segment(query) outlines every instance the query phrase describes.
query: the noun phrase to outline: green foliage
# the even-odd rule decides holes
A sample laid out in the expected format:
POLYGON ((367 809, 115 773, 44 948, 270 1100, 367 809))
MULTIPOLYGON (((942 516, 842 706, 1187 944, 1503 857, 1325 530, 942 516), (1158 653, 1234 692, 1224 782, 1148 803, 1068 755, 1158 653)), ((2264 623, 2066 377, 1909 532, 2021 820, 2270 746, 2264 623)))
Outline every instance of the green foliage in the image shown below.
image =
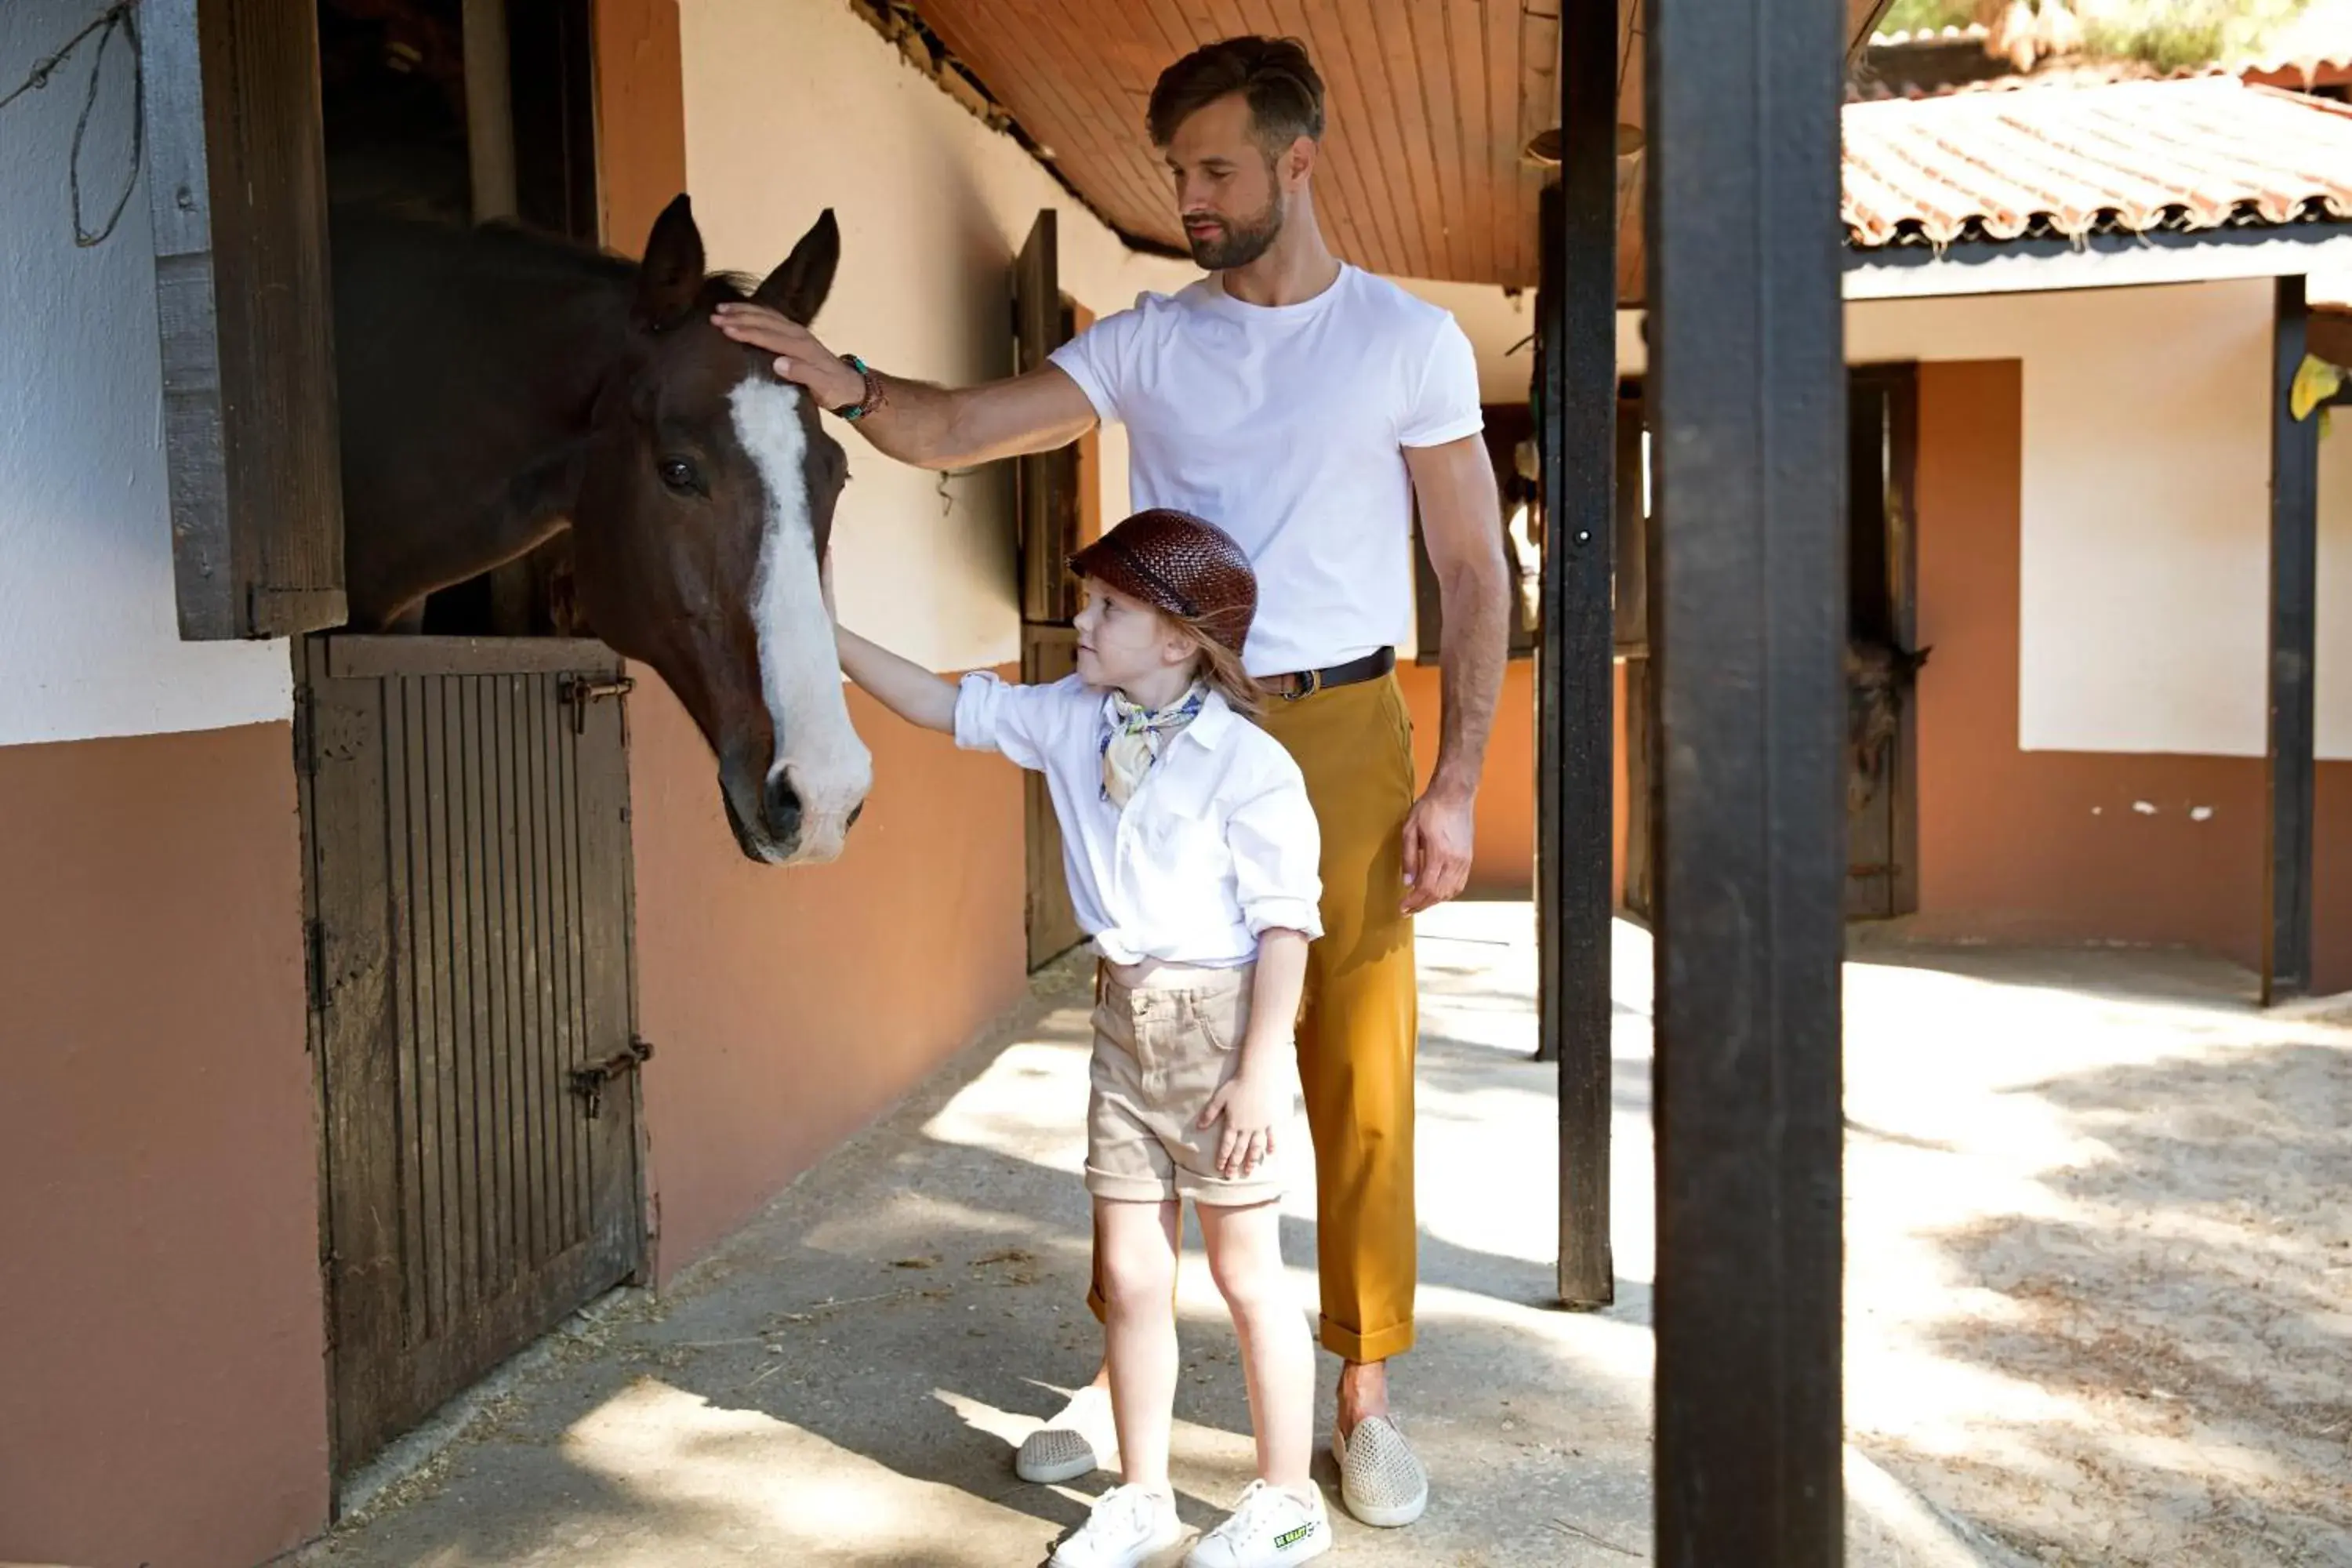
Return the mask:
POLYGON ((2259 53, 2270 37, 2294 21, 2305 8, 2309 0, 2081 0, 2078 10, 2084 23, 2087 55, 2097 58, 2138 59, 2160 70, 2177 70, 2259 53))

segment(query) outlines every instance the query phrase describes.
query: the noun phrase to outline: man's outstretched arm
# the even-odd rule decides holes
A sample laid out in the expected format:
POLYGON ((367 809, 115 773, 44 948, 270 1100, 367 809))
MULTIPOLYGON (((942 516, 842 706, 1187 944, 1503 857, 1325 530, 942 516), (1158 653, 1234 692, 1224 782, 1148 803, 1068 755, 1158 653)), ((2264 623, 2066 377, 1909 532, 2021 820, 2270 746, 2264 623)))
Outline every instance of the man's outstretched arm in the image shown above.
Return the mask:
MULTIPOLYGON (((881 403, 855 422, 856 428, 878 450, 905 463, 935 469, 958 468, 1060 447, 1095 427, 1098 417, 1085 394, 1067 374, 1049 363, 1018 376, 970 388, 946 388, 875 373, 882 392, 881 403)), ((746 302, 718 305, 714 321, 727 336, 775 354, 778 375, 806 388, 821 407, 836 410, 865 399, 866 387, 857 371, 824 347, 808 329, 765 307, 746 302)))

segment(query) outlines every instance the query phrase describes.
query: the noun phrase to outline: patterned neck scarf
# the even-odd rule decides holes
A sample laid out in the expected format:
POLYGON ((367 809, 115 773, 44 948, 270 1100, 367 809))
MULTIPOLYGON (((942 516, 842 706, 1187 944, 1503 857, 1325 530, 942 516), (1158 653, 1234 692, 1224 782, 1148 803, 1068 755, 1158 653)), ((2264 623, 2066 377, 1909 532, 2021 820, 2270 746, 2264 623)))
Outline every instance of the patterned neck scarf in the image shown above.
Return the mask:
POLYGON ((1176 703, 1157 710, 1146 710, 1121 692, 1112 691, 1106 711, 1106 721, 1099 742, 1104 797, 1122 810, 1162 752, 1169 739, 1184 730, 1201 711, 1208 696, 1206 685, 1197 683, 1176 703))

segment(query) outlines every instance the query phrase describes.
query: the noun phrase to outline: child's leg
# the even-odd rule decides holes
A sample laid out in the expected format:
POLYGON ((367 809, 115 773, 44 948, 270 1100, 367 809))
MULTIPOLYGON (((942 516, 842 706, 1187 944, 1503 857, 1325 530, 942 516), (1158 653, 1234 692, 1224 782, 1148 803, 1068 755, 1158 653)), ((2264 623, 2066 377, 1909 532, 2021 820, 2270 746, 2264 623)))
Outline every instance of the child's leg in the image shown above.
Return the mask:
POLYGON ((1267 1202, 1236 1207, 1197 1205, 1213 1272, 1230 1310, 1239 1339, 1255 1432, 1259 1474, 1269 1485, 1303 1495, 1311 1492, 1314 1351, 1302 1306, 1293 1294, 1279 1252, 1279 1204, 1267 1202))
POLYGON ((1170 1435, 1178 1368, 1178 1349, 1172 1304, 1181 1209, 1178 1202, 1135 1202, 1096 1199, 1097 1265, 1106 1303, 1107 1360, 1124 1482, 1167 1491, 1170 1435))

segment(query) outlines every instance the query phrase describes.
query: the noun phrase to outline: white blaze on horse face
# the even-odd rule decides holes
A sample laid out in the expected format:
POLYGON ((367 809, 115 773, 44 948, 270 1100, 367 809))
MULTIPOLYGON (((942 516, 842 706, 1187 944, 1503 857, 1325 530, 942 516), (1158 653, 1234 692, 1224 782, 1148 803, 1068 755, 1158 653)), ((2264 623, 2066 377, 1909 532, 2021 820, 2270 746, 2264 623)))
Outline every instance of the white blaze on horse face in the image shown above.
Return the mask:
POLYGON ((771 774, 781 769, 803 805, 802 832, 791 862, 827 861, 839 856, 851 816, 872 787, 872 763, 848 717, 831 618, 824 609, 804 470, 806 442, 796 389, 755 372, 730 395, 736 435, 759 471, 766 494, 766 519, 751 606, 765 698, 778 741, 771 774))

